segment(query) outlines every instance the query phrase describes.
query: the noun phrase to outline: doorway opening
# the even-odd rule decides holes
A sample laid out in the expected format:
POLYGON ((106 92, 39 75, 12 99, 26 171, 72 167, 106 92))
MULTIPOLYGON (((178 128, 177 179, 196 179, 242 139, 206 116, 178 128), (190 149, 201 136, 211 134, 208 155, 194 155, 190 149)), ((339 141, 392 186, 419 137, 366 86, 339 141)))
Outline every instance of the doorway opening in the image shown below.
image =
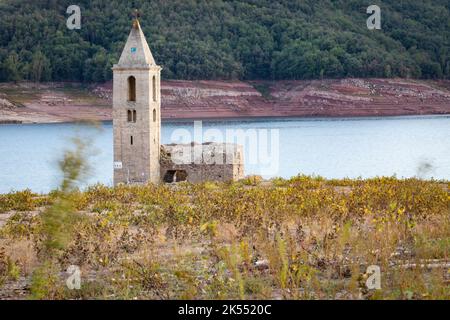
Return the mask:
POLYGON ((188 174, 187 173, 185 170, 167 170, 163 178, 163 181, 167 183, 179 182, 186 181, 187 179, 188 174))

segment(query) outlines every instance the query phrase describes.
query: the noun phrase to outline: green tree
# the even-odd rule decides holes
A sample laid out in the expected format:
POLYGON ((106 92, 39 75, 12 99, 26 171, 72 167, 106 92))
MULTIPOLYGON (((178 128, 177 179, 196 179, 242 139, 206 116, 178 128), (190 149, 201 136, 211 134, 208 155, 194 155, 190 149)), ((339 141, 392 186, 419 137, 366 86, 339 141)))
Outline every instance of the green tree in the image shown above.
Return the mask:
POLYGON ((48 80, 50 79, 51 71, 50 62, 40 50, 37 50, 33 55, 32 61, 31 64, 31 79, 34 81, 39 82, 42 80, 48 80))
POLYGON ((449 57, 450 47, 450 8, 447 0, 422 1, 418 0, 382 2, 383 12, 383 31, 368 31, 366 25, 365 5, 359 1, 337 1, 321 0, 311 1, 231 0, 191 1, 181 0, 161 1, 77 0, 83 12, 82 30, 68 30, 65 24, 67 17, 66 10, 71 0, 1 0, 0 8, 0 81, 17 81, 23 79, 46 80, 107 81, 113 77, 110 68, 118 59, 131 26, 131 13, 136 6, 142 13, 141 23, 157 63, 164 66, 163 77, 173 79, 296 79, 327 77, 410 77, 439 78, 450 77, 449 57), (18 56, 9 57, 12 52, 18 56))
POLYGON ((19 57, 16 52, 12 52, 6 59, 3 64, 3 69, 6 75, 6 80, 8 81, 12 81, 16 82, 23 79, 19 69, 19 63, 20 65, 19 57))

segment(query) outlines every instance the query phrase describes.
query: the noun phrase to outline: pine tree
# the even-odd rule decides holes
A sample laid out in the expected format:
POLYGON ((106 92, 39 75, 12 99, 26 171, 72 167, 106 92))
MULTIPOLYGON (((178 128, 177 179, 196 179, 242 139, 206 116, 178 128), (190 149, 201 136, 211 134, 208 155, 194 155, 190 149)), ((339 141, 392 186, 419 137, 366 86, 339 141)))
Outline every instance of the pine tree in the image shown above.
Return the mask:
POLYGON ((50 62, 40 50, 37 50, 33 55, 32 61, 31 64, 31 80, 36 81, 34 82, 39 82, 42 80, 48 80, 50 77, 51 73, 50 66, 50 62))
POLYGON ((8 81, 12 81, 16 82, 22 80, 22 76, 20 72, 19 60, 19 56, 14 52, 12 52, 6 59, 4 62, 4 66, 3 67, 4 71, 6 74, 6 80, 8 81))

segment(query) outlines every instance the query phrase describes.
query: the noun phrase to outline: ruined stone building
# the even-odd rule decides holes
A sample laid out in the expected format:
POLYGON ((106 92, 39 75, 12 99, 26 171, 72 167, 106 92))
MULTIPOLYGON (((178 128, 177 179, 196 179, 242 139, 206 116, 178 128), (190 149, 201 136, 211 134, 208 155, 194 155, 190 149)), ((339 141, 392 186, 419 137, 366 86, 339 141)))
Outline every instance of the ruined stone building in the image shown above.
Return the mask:
POLYGON ((243 151, 241 146, 235 144, 215 143, 210 143, 198 144, 192 143, 188 145, 175 144, 169 145, 164 145, 162 149, 160 162, 161 166, 161 177, 164 182, 176 182, 186 180, 191 182, 212 181, 223 181, 238 180, 243 177, 243 151))
POLYGON ((242 147, 234 144, 208 143, 200 145, 193 143, 189 145, 173 145, 161 146, 161 67, 156 64, 138 20, 134 19, 131 31, 118 63, 113 68, 113 124, 114 146, 114 184, 125 183, 150 183, 188 181, 192 182, 237 180, 242 178, 244 173, 242 147))

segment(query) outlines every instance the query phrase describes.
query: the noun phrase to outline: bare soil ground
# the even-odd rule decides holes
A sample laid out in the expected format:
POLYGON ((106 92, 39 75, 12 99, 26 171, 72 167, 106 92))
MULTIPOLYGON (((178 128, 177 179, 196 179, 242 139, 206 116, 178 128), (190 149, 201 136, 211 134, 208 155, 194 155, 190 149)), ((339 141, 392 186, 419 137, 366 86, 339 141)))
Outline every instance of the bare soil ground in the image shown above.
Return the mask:
POLYGON ((20 83, 22 84, 4 84, 0 86, 0 97, 6 103, 2 104, 0 99, 0 123, 42 123, 65 122, 90 121, 102 121, 111 120, 111 105, 108 101, 97 96, 89 87, 85 87, 79 84, 56 83, 48 84, 20 83))
MULTIPOLYGON (((238 81, 165 81, 162 85, 162 119, 191 119, 255 117, 339 117, 450 114, 450 81, 424 81, 401 79, 338 79, 332 80, 267 81, 242 82, 238 81)), ((0 123, 34 123, 71 122, 85 120, 103 121, 112 119, 112 83, 87 86, 76 84, 59 83, 43 84, 22 83, 0 85, 0 123)))

